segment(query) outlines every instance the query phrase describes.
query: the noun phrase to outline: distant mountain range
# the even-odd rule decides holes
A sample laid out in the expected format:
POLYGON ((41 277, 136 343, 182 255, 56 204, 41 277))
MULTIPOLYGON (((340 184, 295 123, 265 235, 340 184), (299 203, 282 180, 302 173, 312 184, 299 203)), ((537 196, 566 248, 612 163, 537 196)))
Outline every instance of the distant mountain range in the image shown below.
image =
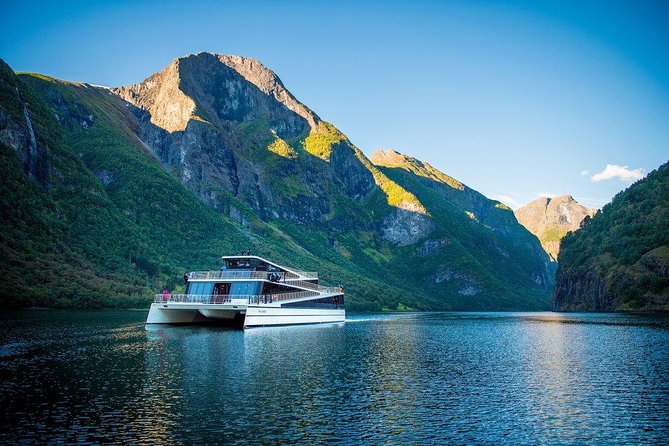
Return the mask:
POLYGON ((5 279, 0 286, 3 306, 87 307, 145 305, 146 297, 163 288, 181 289, 180 277, 188 270, 218 269, 220 256, 244 249, 300 268, 320 271, 324 283, 345 285, 349 308, 374 310, 437 309, 548 309, 554 282, 554 264, 534 236, 518 223, 510 208, 479 193, 428 164, 393 151, 379 151, 369 159, 343 134, 297 100, 273 72, 254 59, 202 53, 176 59, 168 67, 137 84, 111 89, 59 80, 39 74, 15 74, 4 62, 0 68, 0 145, 4 174, 0 179, 2 216, 0 271, 5 279))
POLYGON ((545 251, 550 255, 553 260, 557 260, 560 247, 560 242, 567 233, 578 229, 586 216, 593 217, 597 211, 584 207, 568 195, 564 195, 551 198, 547 197, 540 197, 515 211, 515 215, 519 223, 526 227, 529 231, 538 237, 545 251))

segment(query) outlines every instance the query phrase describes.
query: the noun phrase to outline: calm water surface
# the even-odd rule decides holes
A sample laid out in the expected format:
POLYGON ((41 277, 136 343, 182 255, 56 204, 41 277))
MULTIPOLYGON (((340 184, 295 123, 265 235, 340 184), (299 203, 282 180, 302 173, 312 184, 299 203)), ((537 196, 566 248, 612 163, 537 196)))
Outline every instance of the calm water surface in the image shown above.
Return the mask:
POLYGON ((237 331, 214 327, 144 327, 145 312, 83 312, 27 311, 0 314, 0 443, 92 443, 179 444, 206 443, 244 444, 311 443, 424 444, 447 443, 620 443, 669 444, 669 318, 622 315, 535 313, 448 313, 351 316, 345 324, 265 328, 237 331))

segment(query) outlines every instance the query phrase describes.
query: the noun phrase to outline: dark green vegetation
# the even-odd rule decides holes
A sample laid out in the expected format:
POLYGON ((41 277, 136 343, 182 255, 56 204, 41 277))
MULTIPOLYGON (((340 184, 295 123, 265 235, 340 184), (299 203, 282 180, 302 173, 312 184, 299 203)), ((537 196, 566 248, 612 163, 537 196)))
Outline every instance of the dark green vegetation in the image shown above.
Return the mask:
POLYGON ((555 292, 555 307, 560 310, 583 310, 604 311, 627 310, 669 310, 669 163, 666 163, 618 195, 592 218, 586 218, 581 229, 567 235, 561 242, 555 292))
MULTIPOLYGON (((220 256, 249 248, 252 252, 301 269, 319 271, 324 285, 344 284, 349 308, 366 310, 489 309, 547 309, 553 279, 550 265, 537 240, 516 222, 511 211, 438 172, 427 178, 407 168, 376 167, 334 127, 300 110, 308 119, 299 118, 276 103, 261 104, 262 110, 237 110, 222 116, 224 91, 215 90, 222 81, 206 87, 215 99, 206 103, 197 69, 212 73, 210 55, 180 61, 180 87, 194 97, 197 107, 183 131, 167 132, 149 122, 150 114, 125 102, 108 90, 34 74, 16 75, 4 64, 0 86, 0 123, 8 136, 0 149, 4 171, 0 180, 2 217, 0 271, 5 279, 0 286, 1 306, 110 307, 146 306, 152 294, 164 288, 180 290, 182 274, 189 270, 218 269, 220 256), (36 147, 28 148, 29 128, 22 109, 25 104, 36 138, 36 147), (24 161, 30 149, 38 153, 30 159, 45 160, 45 166, 24 161), (183 71, 189 63, 195 64, 185 76, 183 71)), ((267 97, 234 78, 258 103, 267 97)))

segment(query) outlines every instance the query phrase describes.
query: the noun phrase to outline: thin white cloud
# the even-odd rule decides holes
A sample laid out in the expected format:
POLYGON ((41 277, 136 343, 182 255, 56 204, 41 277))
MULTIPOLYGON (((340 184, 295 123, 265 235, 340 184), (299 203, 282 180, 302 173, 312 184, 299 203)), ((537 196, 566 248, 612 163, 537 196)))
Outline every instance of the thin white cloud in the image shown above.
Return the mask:
POLYGON ((522 206, 522 203, 519 202, 515 199, 514 198, 507 195, 493 195, 490 197, 494 200, 495 200, 499 201, 505 204, 514 210, 515 210, 522 206))
POLYGON ((582 176, 588 176, 590 172, 587 170, 582 170, 580 174, 582 176))
POLYGON ((549 192, 541 192, 537 194, 536 195, 537 198, 541 197, 554 198, 558 196, 558 194, 556 194, 549 192))
POLYGON ((646 175, 641 168, 631 169, 627 166, 621 166, 613 164, 607 164, 605 169, 601 172, 595 174, 591 178, 592 182, 597 182, 611 180, 617 178, 622 181, 629 182, 633 182, 642 178, 646 175))

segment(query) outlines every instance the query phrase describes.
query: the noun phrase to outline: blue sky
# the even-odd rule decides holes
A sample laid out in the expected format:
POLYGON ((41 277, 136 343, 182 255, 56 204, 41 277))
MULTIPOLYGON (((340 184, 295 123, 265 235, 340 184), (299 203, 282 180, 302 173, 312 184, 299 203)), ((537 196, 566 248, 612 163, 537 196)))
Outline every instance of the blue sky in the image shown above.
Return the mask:
POLYGON ((639 176, 669 160, 669 1, 496 2, 469 1, 301 2, 202 2, 138 1, 36 2, 0 1, 0 56, 17 71, 34 71, 69 80, 112 86, 138 82, 169 63, 175 57, 201 51, 256 57, 277 73, 295 96, 326 120, 337 126, 369 156, 376 148, 392 148, 425 161, 487 195, 514 206, 544 194, 569 194, 590 207, 600 207, 639 176))

